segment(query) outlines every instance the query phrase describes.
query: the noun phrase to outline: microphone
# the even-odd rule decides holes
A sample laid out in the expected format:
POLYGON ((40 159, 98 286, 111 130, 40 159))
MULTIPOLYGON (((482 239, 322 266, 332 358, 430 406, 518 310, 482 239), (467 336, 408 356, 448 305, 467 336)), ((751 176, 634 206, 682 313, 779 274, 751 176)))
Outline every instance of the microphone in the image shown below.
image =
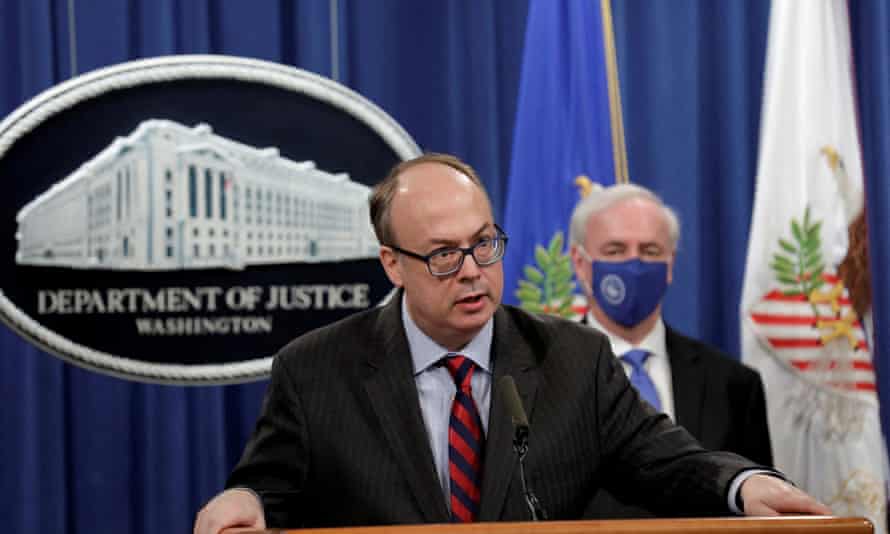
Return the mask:
POLYGON ((528 450, 529 422, 512 376, 506 375, 499 380, 499 388, 502 400, 510 416, 514 430, 513 443, 513 448, 518 458, 520 477, 523 495, 533 521, 547 519, 547 515, 536 496, 527 485, 525 475, 524 460, 528 450))
POLYGON ((500 389, 501 395, 511 419, 514 430, 514 444, 518 442, 527 448, 527 440, 529 432, 529 423, 514 381, 513 376, 505 375, 500 380, 500 389))

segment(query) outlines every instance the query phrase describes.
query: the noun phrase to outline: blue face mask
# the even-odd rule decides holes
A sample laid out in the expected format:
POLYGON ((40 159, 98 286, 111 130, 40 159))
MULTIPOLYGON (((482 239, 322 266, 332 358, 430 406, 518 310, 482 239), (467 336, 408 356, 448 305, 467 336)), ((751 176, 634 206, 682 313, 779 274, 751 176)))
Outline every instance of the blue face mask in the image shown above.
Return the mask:
POLYGON ((592 294, 605 314, 618 324, 629 328, 637 325, 651 314, 659 304, 667 288, 667 262, 644 262, 637 258, 620 262, 592 261, 592 294))

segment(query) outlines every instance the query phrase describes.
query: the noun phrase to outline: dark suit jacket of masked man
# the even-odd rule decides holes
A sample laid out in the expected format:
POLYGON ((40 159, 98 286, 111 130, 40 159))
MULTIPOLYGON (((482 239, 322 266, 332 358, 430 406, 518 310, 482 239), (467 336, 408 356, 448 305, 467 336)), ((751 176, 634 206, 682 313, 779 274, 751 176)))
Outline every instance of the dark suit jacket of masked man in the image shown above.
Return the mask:
MULTIPOLYGON (((690 432, 705 448, 734 452, 763 465, 772 466, 772 457, 763 384, 757 372, 711 346, 686 336, 665 325, 665 341, 671 372, 671 385, 673 393, 675 422, 690 432)), ((601 490, 591 504, 585 515, 592 518, 648 518, 657 515, 643 507, 623 502, 606 490, 601 490)))
MULTIPOLYGON (((385 306, 364 312, 298 338, 276 356, 261 418, 240 462, 231 475, 227 486, 247 486, 262 496, 268 527, 332 526, 446 522, 451 521, 423 423, 408 344, 401 318, 401 292, 385 306)), ((526 462, 528 481, 552 519, 581 519, 598 488, 604 487, 622 498, 637 501, 663 515, 728 515, 727 494, 731 479, 742 470, 759 466, 735 454, 706 451, 685 431, 641 401, 613 354, 605 337, 589 327, 554 318, 534 316, 503 304, 495 312, 492 348, 493 386, 504 375, 513 375, 530 421, 530 448, 526 462)), ((489 427, 484 451, 480 520, 526 520, 530 517, 522 496, 512 441, 512 423, 497 391, 492 391, 489 427)))

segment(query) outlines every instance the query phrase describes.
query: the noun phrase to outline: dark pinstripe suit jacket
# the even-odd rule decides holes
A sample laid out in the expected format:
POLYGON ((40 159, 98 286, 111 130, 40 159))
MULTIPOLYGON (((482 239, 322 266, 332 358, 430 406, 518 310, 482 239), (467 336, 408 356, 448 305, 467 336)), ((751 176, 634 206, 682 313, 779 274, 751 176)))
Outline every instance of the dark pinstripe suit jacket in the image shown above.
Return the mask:
MULTIPOLYGON (((297 338, 277 355, 262 412, 242 459, 229 478, 228 486, 250 486, 262 496, 269 527, 369 525, 450 521, 445 499, 441 491, 420 410, 408 347, 400 315, 400 297, 384 307, 362 313, 297 338)), ((733 454, 704 451, 687 433, 640 401, 602 335, 585 326, 549 317, 537 317, 511 307, 501 307, 495 315, 492 355, 495 385, 502 375, 513 375, 531 422, 530 451, 526 460, 529 481, 552 519, 580 519, 597 488, 605 485, 618 495, 644 503, 666 515, 689 514, 727 514, 726 493, 731 478, 741 470, 755 465, 733 454)), ((498 394, 492 396, 489 428, 484 456, 480 520, 527 520, 511 443, 512 425, 498 394)))
MULTIPOLYGON (((670 362, 677 424, 687 429, 706 448, 732 451, 767 466, 773 465, 763 385, 757 372, 714 348, 666 327, 666 346, 670 362)), ((637 506, 621 503, 606 491, 601 491, 590 506, 587 516, 595 518, 652 518, 653 514, 637 506)))

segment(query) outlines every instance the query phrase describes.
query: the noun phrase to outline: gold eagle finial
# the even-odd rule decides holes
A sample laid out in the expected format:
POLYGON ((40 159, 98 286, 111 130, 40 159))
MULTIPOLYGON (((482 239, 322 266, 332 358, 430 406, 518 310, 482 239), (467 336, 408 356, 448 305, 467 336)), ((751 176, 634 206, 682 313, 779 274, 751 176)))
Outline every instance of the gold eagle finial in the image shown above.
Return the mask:
POLYGON ((843 170, 843 162, 837 150, 833 147, 829 145, 821 147, 820 152, 825 155, 829 166, 834 172, 838 171, 839 167, 843 170))
POLYGON ((580 197, 583 198, 587 197, 593 190, 594 182, 590 180, 589 176, 584 175, 580 175, 575 178, 574 183, 578 188, 580 197))
POLYGON ((579 175, 574 179, 574 184, 578 189, 580 198, 583 199, 587 197, 592 193, 603 189, 602 185, 593 181, 586 175, 579 175))

